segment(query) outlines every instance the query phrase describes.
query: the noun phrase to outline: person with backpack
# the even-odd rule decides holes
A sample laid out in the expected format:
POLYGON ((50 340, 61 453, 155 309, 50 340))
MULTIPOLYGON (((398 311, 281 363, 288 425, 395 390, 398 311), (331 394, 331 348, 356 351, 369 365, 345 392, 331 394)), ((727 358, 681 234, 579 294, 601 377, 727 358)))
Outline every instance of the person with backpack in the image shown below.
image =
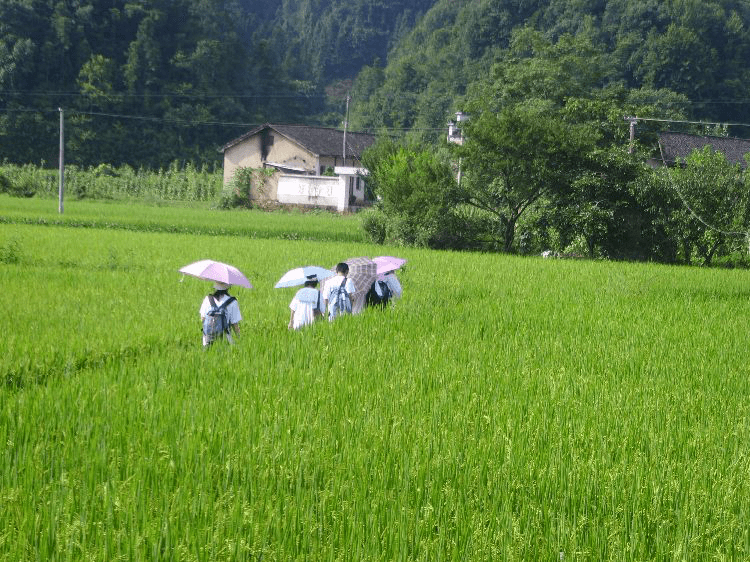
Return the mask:
POLYGON ((365 297, 365 306, 370 307, 374 307, 378 306, 383 309, 386 308, 392 296, 391 291, 384 279, 383 280, 380 275, 372 284, 365 297))
POLYGON ((307 325, 313 324, 317 317, 322 315, 323 308, 321 302, 321 292, 317 289, 318 283, 317 275, 309 275, 303 286, 295 295, 289 306, 291 310, 288 328, 297 330, 307 325))
POLYGON ((352 300, 351 296, 356 292, 356 288, 353 282, 347 276, 349 271, 349 267, 344 261, 336 265, 335 271, 337 275, 328 279, 322 292, 323 296, 323 306, 328 312, 329 321, 333 321, 337 317, 344 314, 351 314, 352 310, 352 300))
POLYGON ((224 283, 216 282, 213 286, 215 292, 205 297, 199 311, 202 324, 202 335, 204 348, 208 348, 213 342, 219 339, 224 339, 232 345, 235 337, 239 336, 240 332, 239 324, 242 318, 237 300, 227 292, 231 286, 224 283))
POLYGON ((371 286, 366 296, 365 300, 366 306, 379 306, 384 310, 389 302, 393 302, 402 296, 403 289, 398 279, 392 270, 378 276, 371 286))
POLYGON ((378 280, 385 282, 390 294, 390 301, 393 302, 402 297, 403 289, 398 277, 395 275, 395 271, 388 271, 378 277, 378 280))

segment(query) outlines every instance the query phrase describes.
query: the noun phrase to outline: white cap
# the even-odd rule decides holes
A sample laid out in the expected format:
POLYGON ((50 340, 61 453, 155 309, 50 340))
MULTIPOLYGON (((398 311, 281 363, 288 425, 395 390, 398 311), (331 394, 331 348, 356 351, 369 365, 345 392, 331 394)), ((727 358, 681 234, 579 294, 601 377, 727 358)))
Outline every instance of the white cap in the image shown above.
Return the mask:
POLYGON ((217 290, 228 290, 231 286, 231 285, 220 282, 214 282, 213 287, 217 290))

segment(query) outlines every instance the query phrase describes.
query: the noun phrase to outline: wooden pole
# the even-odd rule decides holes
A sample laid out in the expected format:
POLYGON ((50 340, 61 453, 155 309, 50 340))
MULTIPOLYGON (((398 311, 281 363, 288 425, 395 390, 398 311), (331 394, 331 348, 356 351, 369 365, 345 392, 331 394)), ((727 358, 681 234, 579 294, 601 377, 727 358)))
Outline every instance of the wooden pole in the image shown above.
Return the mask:
POLYGON ((64 207, 64 112, 62 108, 59 108, 60 121, 59 128, 59 213, 63 215, 64 207))
POLYGON ((350 98, 349 93, 347 93, 346 102, 346 111, 344 124, 343 145, 343 166, 346 166, 346 142, 348 123, 349 108, 349 104, 350 98))
POLYGON ((634 149, 635 130, 635 126, 637 122, 637 117, 628 117, 627 120, 629 120, 629 148, 628 152, 632 154, 634 149))

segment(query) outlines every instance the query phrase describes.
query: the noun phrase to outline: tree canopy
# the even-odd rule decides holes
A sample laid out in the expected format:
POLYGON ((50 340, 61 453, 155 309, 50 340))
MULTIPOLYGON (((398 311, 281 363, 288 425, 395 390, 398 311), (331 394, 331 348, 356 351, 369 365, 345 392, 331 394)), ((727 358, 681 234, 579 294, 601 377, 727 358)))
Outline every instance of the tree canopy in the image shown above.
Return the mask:
MULTIPOLYGON (((0 155, 15 163, 53 161, 57 150, 57 109, 63 107, 69 119, 67 156, 72 163, 95 164, 102 162, 155 166, 176 160, 219 163, 218 148, 253 125, 267 121, 342 126, 347 93, 351 93, 350 127, 360 130, 403 132, 434 144, 441 139, 448 116, 467 105, 479 90, 503 81, 510 69, 515 90, 507 88, 495 100, 499 105, 523 98, 541 98, 561 104, 569 97, 587 97, 591 87, 662 110, 659 117, 678 114, 688 119, 743 123, 750 121, 747 99, 750 86, 750 0, 480 0, 469 2, 450 0, 302 0, 275 2, 268 0, 75 0, 10 0, 0 3, 0 155)), ((747 137, 746 128, 729 133, 747 137)))

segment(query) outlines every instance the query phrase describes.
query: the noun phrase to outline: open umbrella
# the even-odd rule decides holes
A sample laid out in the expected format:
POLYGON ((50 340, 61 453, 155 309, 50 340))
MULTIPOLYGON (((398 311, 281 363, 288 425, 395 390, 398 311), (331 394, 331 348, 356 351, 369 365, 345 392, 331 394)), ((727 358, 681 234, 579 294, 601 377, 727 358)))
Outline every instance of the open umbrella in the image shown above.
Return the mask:
POLYGON ((406 259, 390 256, 381 256, 372 258, 372 261, 376 263, 378 275, 398 269, 406 263, 406 259))
POLYGON ((201 260, 185 266, 178 270, 182 273, 204 280, 224 283, 230 285, 236 285, 248 288, 252 288, 251 283, 241 271, 232 265, 212 260, 201 260))
POLYGON ((289 287, 303 285, 311 276, 315 276, 319 282, 330 277, 335 276, 333 272, 322 267, 316 266, 307 266, 293 269, 284 274, 274 287, 277 288, 289 287))
POLYGON ((356 257, 345 260, 349 268, 348 276, 354 284, 356 291, 351 297, 352 303, 352 314, 360 313, 364 307, 365 299, 366 294, 377 277, 377 267, 374 261, 366 257, 356 257))

